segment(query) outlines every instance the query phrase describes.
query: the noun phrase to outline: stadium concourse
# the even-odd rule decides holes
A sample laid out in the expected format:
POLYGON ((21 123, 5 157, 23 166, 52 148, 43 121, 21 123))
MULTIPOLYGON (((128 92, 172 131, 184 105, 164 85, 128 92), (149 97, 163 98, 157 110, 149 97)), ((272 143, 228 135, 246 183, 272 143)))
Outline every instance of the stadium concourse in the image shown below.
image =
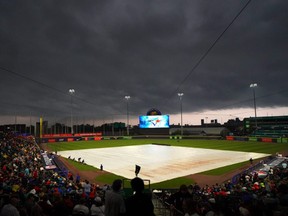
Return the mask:
MULTIPOLYGON (((102 205, 105 204, 104 195, 111 188, 109 184, 100 187, 78 175, 72 173, 66 169, 59 170, 52 161, 59 156, 48 153, 46 154, 35 142, 34 137, 26 137, 15 135, 11 133, 0 133, 0 143, 1 147, 0 162, 1 169, 0 178, 0 202, 1 216, 12 215, 22 215, 26 216, 39 215, 59 215, 63 216, 80 215, 79 207, 83 210, 81 215, 92 215, 92 206, 96 205, 96 201, 102 200, 102 205)), ((288 183, 287 158, 283 157, 274 157, 265 164, 270 165, 268 176, 260 178, 256 173, 248 172, 241 173, 237 182, 228 181, 223 183, 200 187, 196 184, 190 185, 179 185, 180 191, 154 191, 153 198, 165 204, 172 205, 178 208, 173 208, 175 215, 198 215, 202 216, 215 215, 261 215, 265 216, 274 215, 288 215, 288 183)), ((158 209, 158 204, 154 202, 154 211, 156 215, 166 215, 158 209)), ((130 195, 122 194, 125 201, 130 195)), ((168 216, 172 214, 168 209, 168 216)))

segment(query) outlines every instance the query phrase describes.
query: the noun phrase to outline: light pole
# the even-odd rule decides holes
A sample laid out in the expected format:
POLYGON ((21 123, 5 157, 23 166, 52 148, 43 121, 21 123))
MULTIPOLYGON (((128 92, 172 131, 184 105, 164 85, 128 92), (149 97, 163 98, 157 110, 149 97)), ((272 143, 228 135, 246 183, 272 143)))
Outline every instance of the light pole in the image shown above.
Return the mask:
POLYGON ((130 98, 130 96, 125 96, 125 98, 127 101, 127 136, 129 136, 129 104, 128 106, 129 103, 128 102, 130 98))
POLYGON ((75 90, 73 89, 69 89, 69 93, 71 96, 71 113, 70 120, 71 126, 71 130, 72 136, 74 134, 73 125, 73 95, 75 94, 75 90))
POLYGON ((180 102, 180 106, 181 116, 181 136, 183 136, 183 125, 182 110, 182 98, 184 94, 185 93, 178 93, 179 98, 180 102))
POLYGON ((252 83, 251 85, 250 83, 250 88, 252 88, 253 92, 254 106, 255 117, 255 121, 256 131, 257 129, 257 118, 256 109, 256 105, 255 90, 256 86, 257 88, 257 83, 252 83))
POLYGON ((111 124, 112 128, 112 136, 114 136, 114 115, 112 113, 112 126, 111 124))

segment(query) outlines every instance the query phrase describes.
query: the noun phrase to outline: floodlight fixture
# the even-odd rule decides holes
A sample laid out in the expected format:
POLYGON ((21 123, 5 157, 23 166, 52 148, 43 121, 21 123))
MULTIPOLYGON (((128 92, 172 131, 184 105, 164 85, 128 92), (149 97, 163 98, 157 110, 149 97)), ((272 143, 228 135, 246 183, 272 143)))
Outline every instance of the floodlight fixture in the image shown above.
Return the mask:
POLYGON ((129 103, 128 102, 131 97, 128 95, 126 96, 125 97, 126 101, 127 99, 127 136, 129 136, 129 103))
POLYGON ((180 92, 182 93, 178 93, 179 98, 180 102, 180 106, 181 120, 181 136, 183 136, 183 123, 182 108, 182 98, 184 94, 185 93, 180 92))
POLYGON ((71 104, 71 114, 70 118, 71 130, 72 136, 74 134, 73 125, 73 96, 75 93, 75 89, 71 88, 70 90, 69 88, 69 93, 71 96, 71 102, 70 100, 71 104))
POLYGON ((253 91, 253 95, 254 107, 255 119, 255 123, 256 129, 257 131, 257 126, 258 128, 257 123, 257 118, 256 107, 256 103, 255 90, 256 86, 257 88, 257 83, 253 83, 251 84, 250 85, 250 89, 251 87, 253 91))

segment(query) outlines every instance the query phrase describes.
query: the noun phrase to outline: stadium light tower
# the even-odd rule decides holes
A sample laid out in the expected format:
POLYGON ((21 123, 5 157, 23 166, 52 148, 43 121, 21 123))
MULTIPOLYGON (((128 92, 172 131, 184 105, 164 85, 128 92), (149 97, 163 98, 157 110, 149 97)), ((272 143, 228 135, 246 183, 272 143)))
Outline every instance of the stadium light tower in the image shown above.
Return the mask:
POLYGON ((129 96, 125 96, 125 98, 127 101, 127 136, 129 136, 129 103, 128 102, 131 97, 129 96))
POLYGON ((71 133, 74 134, 73 125, 73 95, 75 94, 75 90, 73 89, 69 89, 69 93, 71 96, 71 114, 70 118, 71 128, 71 133))
POLYGON ((182 98, 184 94, 185 93, 178 93, 179 98, 180 102, 180 106, 181 118, 181 136, 183 136, 183 125, 182 110, 182 98))
POLYGON ((257 88, 257 83, 252 83, 251 85, 250 83, 250 88, 252 88, 253 92, 254 107, 255 117, 255 121, 256 131, 257 129, 257 120, 256 105, 255 90, 256 86, 257 88))

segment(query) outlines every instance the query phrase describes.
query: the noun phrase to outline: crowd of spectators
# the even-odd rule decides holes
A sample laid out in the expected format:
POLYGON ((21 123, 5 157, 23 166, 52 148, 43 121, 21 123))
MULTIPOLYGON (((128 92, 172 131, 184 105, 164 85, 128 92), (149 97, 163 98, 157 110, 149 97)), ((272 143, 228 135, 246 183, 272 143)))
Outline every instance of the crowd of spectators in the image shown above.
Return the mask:
POLYGON ((102 216, 134 215, 134 209, 129 203, 135 204, 139 200, 138 208, 146 209, 148 204, 149 214, 145 211, 140 211, 137 215, 153 216, 154 207, 150 196, 143 195, 144 183, 142 179, 138 178, 131 181, 132 185, 136 192, 133 196, 126 197, 122 189, 122 180, 116 179, 112 185, 105 185, 101 187, 82 178, 78 173, 74 179, 74 174, 69 171, 63 173, 63 170, 49 169, 54 166, 46 166, 42 156, 44 152, 36 143, 33 137, 16 136, 11 133, 0 133, 0 146, 1 150, 0 159, 0 216, 77 216, 81 215, 102 216), (143 199, 145 201, 143 205, 141 203, 143 199))
MULTIPOLYGON (((65 216, 76 215, 84 209, 83 204, 87 207, 84 215, 90 215, 90 208, 95 212, 95 206, 100 206, 101 194, 97 194, 97 185, 91 184, 86 180, 81 180, 78 175, 74 181, 70 171, 66 176, 60 175, 57 169, 47 169, 41 155, 43 152, 35 142, 34 137, 28 137, 16 136, 11 133, 0 133, 0 149, 1 147, 0 162, 1 167, 0 176, 0 202, 1 216, 18 215, 28 216, 40 215, 47 216, 54 215, 65 216)), ((99 188, 98 193, 102 191, 99 188)))
POLYGON ((240 177, 238 182, 234 183, 230 180, 221 184, 207 185, 201 188, 197 183, 190 185, 181 185, 177 192, 173 192, 165 191, 158 194, 159 197, 164 200, 165 204, 171 208, 175 215, 196 216, 244 216, 288 216, 288 179, 287 158, 276 166, 270 168, 268 176, 260 178, 257 174, 257 172, 252 173, 243 173, 240 177))
MULTIPOLYGON (((125 198, 121 190, 122 180, 115 180, 111 186, 107 185, 100 187, 77 175, 74 179, 74 175, 68 171, 65 175, 59 173, 57 169, 46 169, 42 156, 43 152, 36 143, 33 137, 29 137, 17 136, 11 133, 0 133, 0 146, 1 150, 0 159, 1 168, 0 173, 0 216, 50 216, 95 215, 93 216, 134 215, 153 216, 154 208, 151 197, 143 193, 144 185, 143 180, 137 177, 131 181, 131 186, 135 194, 125 198)), ((256 175, 249 173, 244 173, 236 184, 229 181, 222 184, 208 185, 202 188, 196 184, 190 185, 181 185, 179 190, 175 193, 167 192, 158 195, 162 199, 176 215, 189 216, 237 215, 264 216, 288 215, 288 182, 287 161, 283 161, 283 165, 286 163, 286 167, 281 165, 273 168, 273 172, 266 178, 260 179, 256 175)))

